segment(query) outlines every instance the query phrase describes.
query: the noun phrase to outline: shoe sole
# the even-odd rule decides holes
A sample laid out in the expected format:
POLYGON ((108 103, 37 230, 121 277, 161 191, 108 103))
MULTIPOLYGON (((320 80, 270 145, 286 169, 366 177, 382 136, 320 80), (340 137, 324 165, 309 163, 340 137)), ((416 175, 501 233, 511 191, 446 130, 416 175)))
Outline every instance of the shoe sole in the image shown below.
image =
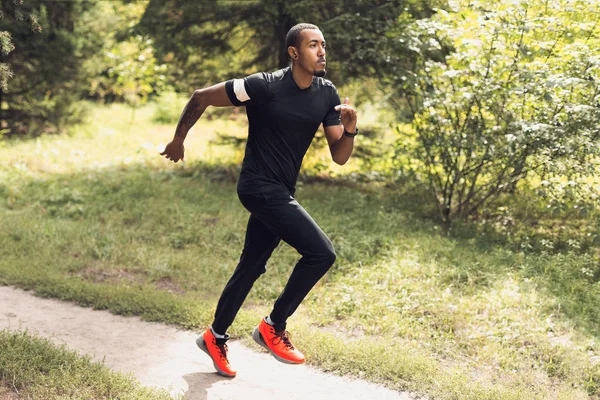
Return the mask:
POLYGON ((197 346, 209 356, 213 362, 214 367, 219 374, 225 377, 227 377, 232 378, 236 376, 228 373, 219 368, 214 360, 211 355, 207 348, 204 340, 202 336, 199 336, 196 340, 196 342, 197 346))
POLYGON ((253 331, 252 333, 252 337, 256 343, 268 350, 271 355, 276 359, 281 362, 287 364, 291 364, 295 365, 299 364, 303 364, 305 362, 297 362, 285 359, 279 356, 272 351, 268 346, 264 340, 264 339, 257 326, 253 331))

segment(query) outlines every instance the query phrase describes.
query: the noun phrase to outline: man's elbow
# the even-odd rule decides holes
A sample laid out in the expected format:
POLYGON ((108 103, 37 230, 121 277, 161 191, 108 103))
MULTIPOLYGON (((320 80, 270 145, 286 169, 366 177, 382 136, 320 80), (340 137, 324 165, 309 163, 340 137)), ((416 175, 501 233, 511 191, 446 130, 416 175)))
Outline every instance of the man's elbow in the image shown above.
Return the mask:
POLYGON ((345 165, 349 158, 345 158, 333 156, 333 158, 332 156, 334 162, 339 165, 345 165))
POLYGON ((197 107, 207 108, 210 104, 207 103, 208 98, 207 100, 206 90, 204 89, 196 89, 192 94, 192 98, 193 104, 197 107))

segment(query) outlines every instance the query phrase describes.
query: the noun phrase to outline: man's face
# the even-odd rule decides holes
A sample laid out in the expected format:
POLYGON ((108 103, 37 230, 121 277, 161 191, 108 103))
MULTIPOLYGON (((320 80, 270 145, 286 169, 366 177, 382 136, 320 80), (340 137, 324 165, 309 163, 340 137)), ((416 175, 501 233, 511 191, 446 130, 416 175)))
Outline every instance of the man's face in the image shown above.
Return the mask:
POLYGON ((300 66, 302 68, 318 77, 323 77, 326 73, 326 53, 325 49, 326 45, 322 32, 316 29, 306 29, 301 31, 299 37, 298 58, 297 62, 300 66))

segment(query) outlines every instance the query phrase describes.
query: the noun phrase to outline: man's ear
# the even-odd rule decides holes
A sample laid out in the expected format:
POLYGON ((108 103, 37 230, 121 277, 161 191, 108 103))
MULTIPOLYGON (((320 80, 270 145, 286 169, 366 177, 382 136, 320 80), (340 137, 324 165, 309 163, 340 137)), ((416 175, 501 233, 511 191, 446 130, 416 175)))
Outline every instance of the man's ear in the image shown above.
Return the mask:
POLYGON ((288 49, 288 53, 290 57, 294 60, 296 60, 298 57, 298 53, 297 49, 293 46, 289 46, 288 49))

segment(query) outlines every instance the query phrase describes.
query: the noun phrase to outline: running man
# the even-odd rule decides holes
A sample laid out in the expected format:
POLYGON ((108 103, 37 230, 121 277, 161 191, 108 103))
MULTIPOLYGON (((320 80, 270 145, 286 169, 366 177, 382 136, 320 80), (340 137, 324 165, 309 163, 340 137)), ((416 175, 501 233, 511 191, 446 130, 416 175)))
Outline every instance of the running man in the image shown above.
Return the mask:
POLYGON ((331 241, 294 197, 296 183, 303 158, 319 126, 323 125, 333 161, 343 166, 352 154, 357 128, 357 115, 347 97, 342 105, 336 89, 331 82, 323 78, 326 73, 326 43, 323 35, 317 26, 310 24, 297 24, 286 35, 286 45, 292 66, 270 73, 257 73, 242 79, 234 79, 195 91, 182 112, 174 137, 161 154, 176 163, 184 158, 184 141, 188 132, 208 106, 245 106, 249 125, 247 144, 237 190, 241 203, 250 213, 243 250, 237 267, 226 285, 218 302, 213 323, 196 341, 199 347, 210 356, 218 373, 228 377, 237 375, 227 359, 227 331, 257 278, 266 271, 266 264, 273 251, 282 240, 297 250, 301 256, 270 314, 263 319, 252 334, 255 341, 265 348, 279 361, 298 365, 305 361, 303 354, 293 346, 285 323, 312 288, 335 262, 336 255, 331 241))

